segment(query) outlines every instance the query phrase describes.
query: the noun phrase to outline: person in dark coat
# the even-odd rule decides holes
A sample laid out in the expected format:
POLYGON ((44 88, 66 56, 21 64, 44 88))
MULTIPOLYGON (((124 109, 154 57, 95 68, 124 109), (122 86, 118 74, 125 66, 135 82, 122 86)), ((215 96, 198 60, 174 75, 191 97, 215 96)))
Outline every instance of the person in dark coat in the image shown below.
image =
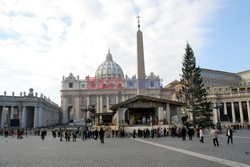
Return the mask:
POLYGON ((228 137, 227 142, 228 145, 229 143, 230 139, 232 144, 233 142, 233 133, 231 128, 230 127, 229 125, 226 132, 226 136, 228 137))
POLYGON ((133 138, 136 138, 136 130, 134 128, 133 133, 133 138))
POLYGON ((46 134, 45 130, 42 130, 41 135, 42 140, 44 140, 46 134))
POLYGON ((99 130, 95 129, 94 134, 94 139, 97 140, 98 136, 98 131, 99 130))
POLYGON ((189 140, 192 140, 193 135, 193 131, 192 128, 188 128, 188 132, 189 140))
POLYGON ((105 131, 101 128, 99 132, 99 136, 100 136, 101 143, 104 143, 104 137, 105 131))
POLYGON ((183 125, 183 129, 182 127, 181 132, 182 140, 186 140, 186 129, 183 125))

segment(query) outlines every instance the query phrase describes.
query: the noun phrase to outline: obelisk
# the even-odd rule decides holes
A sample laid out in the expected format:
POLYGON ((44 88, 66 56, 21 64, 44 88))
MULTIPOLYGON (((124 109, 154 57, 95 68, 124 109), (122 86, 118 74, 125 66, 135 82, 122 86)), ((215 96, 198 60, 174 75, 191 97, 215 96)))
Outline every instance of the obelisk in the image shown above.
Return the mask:
POLYGON ((137 39, 137 95, 146 95, 146 91, 145 72, 144 55, 143 42, 143 38, 142 31, 140 29, 140 19, 139 21, 140 16, 137 16, 138 20, 138 24, 137 39))

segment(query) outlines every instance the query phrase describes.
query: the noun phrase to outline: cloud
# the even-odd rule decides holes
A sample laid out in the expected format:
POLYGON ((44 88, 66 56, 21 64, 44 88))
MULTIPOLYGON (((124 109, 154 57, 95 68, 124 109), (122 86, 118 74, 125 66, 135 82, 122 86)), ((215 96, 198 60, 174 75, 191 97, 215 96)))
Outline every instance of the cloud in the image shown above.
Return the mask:
POLYGON ((124 74, 132 75, 136 74, 136 39, 137 23, 136 16, 139 12, 141 16, 141 29, 144 35, 144 48, 146 68, 146 72, 148 76, 151 71, 163 78, 165 84, 170 82, 175 79, 179 79, 179 75, 181 71, 181 63, 186 41, 189 41, 197 54, 206 41, 204 37, 210 30, 205 24, 208 20, 212 19, 219 5, 218 1, 210 0, 189 0, 185 1, 179 0, 173 0, 169 1, 161 0, 154 1, 150 0, 131 0, 127 1, 121 0, 74 0, 70 1, 64 0, 56 0, 52 1, 46 0, 41 1, 23 0, 4 0, 0 2, 0 63, 1 67, 0 74, 5 81, 0 83, 0 91, 15 92, 28 91, 29 87, 33 87, 35 91, 39 91, 48 96, 53 100, 60 104, 60 83, 63 75, 67 76, 71 71, 75 76, 78 75, 83 79, 86 75, 94 76, 95 70, 105 59, 108 49, 110 49, 114 59, 123 69, 124 74))

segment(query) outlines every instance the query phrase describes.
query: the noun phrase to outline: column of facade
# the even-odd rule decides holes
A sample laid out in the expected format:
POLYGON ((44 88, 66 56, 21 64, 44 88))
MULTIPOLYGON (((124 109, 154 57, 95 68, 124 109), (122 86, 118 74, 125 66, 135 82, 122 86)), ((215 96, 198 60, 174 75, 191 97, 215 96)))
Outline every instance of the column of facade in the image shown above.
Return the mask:
MULTIPOLYGON (((63 108, 62 115, 62 123, 67 123, 69 119, 68 116, 68 110, 67 106, 69 105, 67 105, 68 99, 65 97, 63 97, 62 103, 63 101, 62 108, 63 108)), ((39 113, 40 115, 40 110, 39 113)))
POLYGON ((218 123, 218 112, 217 109, 218 111, 216 104, 217 103, 213 103, 213 122, 214 124, 218 123))
POLYGON ((1 128, 4 128, 6 120, 5 106, 3 106, 2 111, 2 115, 1 124, 1 128))
POLYGON ((14 117, 14 106, 11 106, 10 117, 10 119, 13 119, 14 117))
POLYGON ((250 122, 250 110, 249 101, 247 101, 247 107, 248 119, 249 124, 250 122))
POLYGON ((117 94, 116 97, 116 104, 119 103, 119 98, 117 94))
POLYGON ((122 95, 122 101, 125 101, 125 95, 122 95))
POLYGON ((99 113, 100 111, 99 97, 99 95, 96 95, 96 111, 97 109, 96 113, 99 113))
POLYGON ((227 113, 227 109, 226 102, 224 102, 224 115, 225 115, 229 114, 227 113))
POLYGON ((170 112, 171 114, 170 109, 170 105, 168 102, 166 105, 166 113, 167 123, 170 124, 171 122, 170 123, 171 119, 171 115, 170 112))
POLYGON ((26 106, 23 106, 22 117, 22 121, 21 125, 22 123, 22 128, 26 128, 27 120, 27 110, 26 106))
POLYGON ((100 95, 100 113, 103 113, 103 97, 104 96, 100 95))
POLYGON ((75 108, 74 106, 75 112, 74 111, 75 114, 74 119, 77 120, 81 119, 80 118, 80 97, 75 97, 74 103, 75 101, 75 108))
POLYGON ((34 123, 33 127, 36 128, 38 127, 38 108, 36 105, 34 108, 34 123))
POLYGON ((231 102, 232 116, 232 120, 234 124, 236 121, 235 111, 234 106, 234 102, 231 102))
MULTIPOLYGON (((87 109, 90 105, 90 96, 87 96, 87 109)), ((87 119, 91 118, 90 117, 90 113, 91 115, 90 111, 87 111, 87 119)))
POLYGON ((110 104, 109 99, 109 95, 107 93, 106 99, 107 105, 106 103, 107 113, 109 110, 110 106, 109 102, 110 104))
POLYGON ((244 117, 242 107, 242 103, 243 102, 239 101, 239 105, 240 115, 240 119, 241 123, 244 123, 244 117))

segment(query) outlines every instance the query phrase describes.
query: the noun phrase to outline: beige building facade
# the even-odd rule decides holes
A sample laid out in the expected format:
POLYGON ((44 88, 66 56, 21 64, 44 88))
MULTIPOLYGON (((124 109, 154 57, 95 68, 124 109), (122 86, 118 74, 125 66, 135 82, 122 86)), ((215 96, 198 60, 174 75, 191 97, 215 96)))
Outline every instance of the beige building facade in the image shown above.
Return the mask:
POLYGON ((205 88, 206 87, 208 94, 208 98, 213 104, 213 116, 214 114, 213 120, 215 124, 219 122, 227 124, 228 123, 235 124, 239 124, 250 123, 250 110, 249 106, 250 100, 250 70, 237 73, 231 73, 222 71, 203 69, 201 69, 201 75, 203 78, 205 88))

